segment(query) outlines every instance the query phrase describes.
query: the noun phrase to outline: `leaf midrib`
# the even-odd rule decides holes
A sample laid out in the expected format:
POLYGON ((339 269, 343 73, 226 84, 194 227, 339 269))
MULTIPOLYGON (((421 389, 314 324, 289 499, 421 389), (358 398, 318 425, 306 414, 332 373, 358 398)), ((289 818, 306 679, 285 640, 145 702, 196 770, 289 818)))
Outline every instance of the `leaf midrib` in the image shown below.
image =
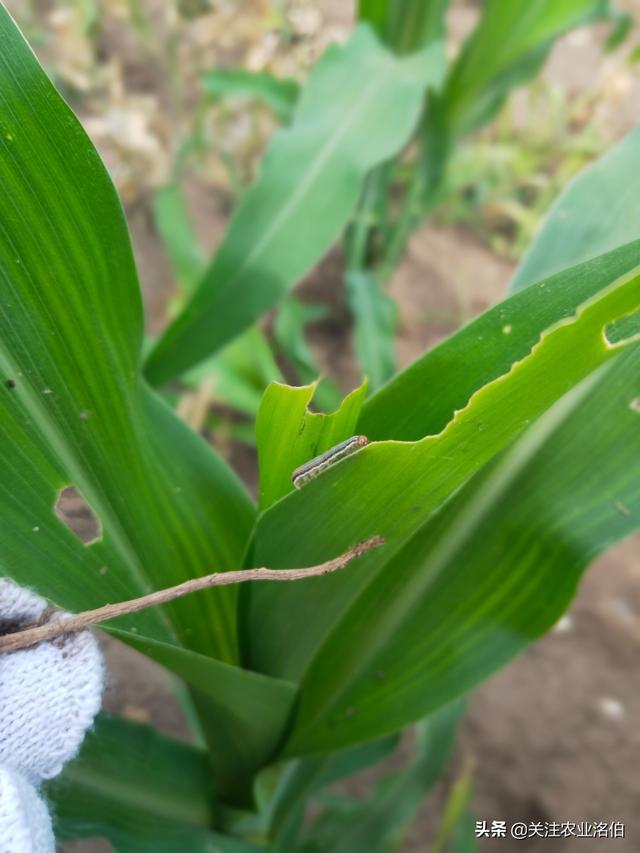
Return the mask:
MULTIPOLYGON (((346 134, 369 105, 376 93, 380 82, 388 75, 389 67, 375 75, 365 89, 357 107, 350 112, 343 124, 338 126, 337 131, 329 138, 312 163, 305 176, 287 202, 273 220, 271 226, 267 229, 232 277, 224 284, 223 290, 232 289, 242 278, 272 241, 277 233, 307 192, 346 134)), ((212 303, 219 295, 215 290, 210 296, 208 304, 212 303)), ((213 275, 218 255, 207 275, 213 275)), ((294 126, 289 132, 300 130, 294 126)))

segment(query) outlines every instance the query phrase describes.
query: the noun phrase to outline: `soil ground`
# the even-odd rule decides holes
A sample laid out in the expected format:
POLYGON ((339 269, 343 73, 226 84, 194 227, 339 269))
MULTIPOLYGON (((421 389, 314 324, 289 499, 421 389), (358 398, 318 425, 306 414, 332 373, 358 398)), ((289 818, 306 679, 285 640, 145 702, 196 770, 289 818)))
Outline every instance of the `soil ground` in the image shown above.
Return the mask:
MULTIPOLYGON (((533 821, 624 820, 627 838, 615 841, 578 839, 487 840, 479 843, 482 851, 617 851, 624 853, 640 850, 640 683, 640 538, 636 537, 611 550, 591 567, 569 612, 549 635, 474 693, 461 732, 451 772, 414 823, 404 846, 407 851, 427 851, 448 784, 462 767, 472 763, 474 770, 473 810, 480 820, 533 821)), ((457 227, 425 227, 413 236, 406 259, 394 279, 392 290, 402 312, 397 348, 401 365, 407 364, 464 321, 502 298, 514 265, 490 252, 470 231, 457 227)), ((162 670, 131 650, 107 638, 103 641, 110 671, 104 706, 151 723, 167 733, 183 737, 186 725, 162 670)), ((335 308, 327 320, 315 325, 310 338, 321 364, 346 390, 358 381, 337 281, 338 261, 333 253, 303 287, 301 292, 321 297, 335 308)), ((165 302, 173 287, 168 263, 151 219, 148 192, 133 193, 127 210, 146 301, 150 328, 156 330, 163 323, 165 302)), ((590 29, 571 35, 556 48, 545 73, 549 79, 576 93, 590 89, 602 64, 598 40, 590 29)), ((226 198, 194 183, 189 193, 196 224, 207 246, 213 248, 222 232, 229 209, 226 198)), ((615 140, 637 119, 638 85, 624 80, 604 103, 600 120, 607 124, 615 140)), ((124 78, 142 97, 153 93, 161 106, 166 100, 166 90, 153 68, 143 68, 132 59, 124 78)), ((320 4, 337 27, 350 15, 350 4, 334 1, 320 4)), ((85 841, 62 846, 64 851, 95 853, 109 849, 102 841, 85 841)), ((468 28, 472 9, 461 7, 452 23, 461 32, 468 28)), ((370 773, 352 783, 350 789, 365 797, 373 777, 370 773)), ((113 171, 117 169, 108 147, 101 149, 113 171)), ((244 455, 241 466, 250 472, 253 459, 244 455)), ((126 57, 135 51, 120 44, 118 50, 126 57)), ((625 4, 640 13, 637 1, 625 4)))

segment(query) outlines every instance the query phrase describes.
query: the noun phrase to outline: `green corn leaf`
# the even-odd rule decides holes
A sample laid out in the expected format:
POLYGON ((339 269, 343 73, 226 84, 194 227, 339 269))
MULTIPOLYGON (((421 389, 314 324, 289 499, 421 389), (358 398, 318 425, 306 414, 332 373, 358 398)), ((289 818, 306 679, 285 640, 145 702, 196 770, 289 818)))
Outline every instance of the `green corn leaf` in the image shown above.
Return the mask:
POLYGON ((467 768, 456 782, 448 796, 441 822, 431 845, 431 853, 474 853, 477 849, 477 837, 475 833, 475 822, 470 810, 470 805, 473 793, 473 777, 471 769, 467 768))
POLYGON ((554 40, 569 29, 606 15, 609 9, 609 0, 564 0, 560 3, 550 0, 532 0, 523 6, 520 0, 488 0, 479 24, 464 46, 450 73, 442 97, 442 106, 447 116, 447 126, 456 135, 466 132, 489 120, 495 113, 514 86, 521 85, 535 74, 546 57, 554 40))
POLYGON ((354 315, 354 346, 358 360, 372 390, 376 391, 391 378, 395 369, 395 335, 398 311, 395 302, 385 293, 375 275, 369 271, 354 270, 347 272, 345 281, 349 305, 354 315))
MULTIPOLYGON (((433 518, 367 590, 333 633, 308 673, 309 683, 323 678, 323 669, 332 660, 331 677, 341 684, 334 693, 335 704, 320 711, 320 698, 303 683, 303 696, 319 730, 319 719, 327 716, 334 724, 328 741, 336 743, 336 724, 349 730, 344 744, 367 732, 378 735, 407 719, 407 708, 434 707, 463 692, 505 662, 556 621, 570 600, 583 570, 597 553, 640 527, 640 435, 636 402, 640 397, 640 358, 636 347, 620 357, 605 372, 560 402, 495 463, 469 483, 440 514, 433 518), (345 661, 344 677, 336 676, 336 660, 345 661), (370 638, 374 629, 379 650, 372 653, 370 638), (345 659, 344 648, 352 649, 354 668, 345 659), (375 628, 363 615, 376 613, 375 628), (352 717, 344 718, 345 708, 356 709, 352 717), (386 626, 388 642, 380 637, 386 626)), ((630 236, 629 223, 637 219, 637 194, 633 191, 640 140, 635 130, 623 143, 582 174, 557 201, 514 282, 522 286, 571 262, 582 261, 630 236), (606 199, 599 224, 591 211, 606 199), (556 235, 568 219, 571 225, 560 241, 556 235)), ((446 343, 421 360, 376 397, 406 403, 395 435, 404 437, 409 429, 440 430, 445 410, 435 401, 425 408, 417 396, 418 376, 425 387, 442 380, 448 364, 458 365, 446 343)), ((547 279, 546 306, 567 311, 566 272, 547 279)), ((638 260, 640 249, 637 242, 604 257, 612 275, 638 260)), ((375 428, 382 409, 373 397, 362 414, 375 428)), ((585 285, 596 261, 577 266, 585 285)), ((487 356, 500 362, 502 357, 485 337, 487 356)), ((476 365, 482 376, 490 365, 481 359, 476 365)), ((319 748, 301 735, 305 750, 319 748)), ((532 294, 539 285, 533 285, 519 295, 532 294)), ((446 405, 459 406, 454 396, 446 405)), ((394 435, 390 420, 384 426, 394 435)), ((301 706, 299 726, 306 712, 301 706)))
POLYGON ((629 272, 640 263, 640 241, 635 241, 583 264, 565 270, 546 280, 543 272, 530 292, 519 294, 482 315, 462 330, 441 343, 400 373, 365 403, 357 429, 374 440, 391 437, 402 440, 416 440, 425 435, 438 433, 445 427, 453 412, 464 407, 475 391, 507 372, 512 364, 526 356, 549 324, 570 318, 580 302, 593 296, 609 282, 629 272))
MULTIPOLYGON (((640 306, 640 280, 636 269, 618 278, 638 254, 628 249, 558 275, 558 281, 543 281, 494 308, 441 346, 459 342, 458 359, 439 361, 437 348, 422 363, 422 383, 414 372, 406 396, 396 404, 400 430, 374 434, 375 442, 326 471, 323 475, 274 505, 258 519, 254 553, 259 564, 309 565, 374 534, 384 535, 388 544, 336 577, 311 580, 304 589, 284 589, 276 596, 267 587, 243 592, 246 603, 241 627, 248 643, 255 638, 248 657, 252 667, 278 677, 299 679, 322 642, 400 544, 413 534, 457 489, 568 390, 625 348, 606 343, 602 329, 640 306), (402 441, 402 415, 415 411, 415 422, 429 424, 422 411, 425 396, 431 401, 431 414, 439 412, 438 395, 447 400, 457 396, 459 403, 449 408, 449 419, 421 433, 427 437, 416 441, 402 441), (496 365, 483 363, 486 351, 500 353, 496 365), (557 290, 563 294, 559 304, 548 297, 557 290), (530 309, 526 318, 516 314, 526 303, 530 309), (536 328, 535 338, 529 338, 530 328, 536 328), (523 352, 521 339, 529 340, 523 352)), ((345 645, 338 659, 347 660, 345 645)))
POLYGON ((264 313, 317 262, 343 230, 357 202, 364 176, 372 167, 392 156, 406 143, 418 120, 425 86, 438 81, 443 70, 438 52, 430 49, 405 59, 398 59, 381 44, 367 25, 361 25, 344 47, 332 46, 316 65, 300 99, 291 127, 277 133, 267 151, 257 183, 245 194, 231 222, 225 238, 194 298, 170 327, 148 359, 146 374, 155 385, 180 373, 225 344, 264 313))
POLYGON ((445 14, 449 5, 449 0, 395 0, 390 0, 387 25, 389 36, 389 40, 395 50, 401 54, 405 54, 413 52, 428 44, 438 44, 445 59, 445 14))
POLYGON ((156 190, 153 197, 153 212, 155 224, 167 250, 177 280, 185 294, 192 293, 203 274, 206 267, 205 255, 193 227, 181 187, 176 182, 156 190))
POLYGON ((236 338, 220 352, 196 366, 181 378, 185 385, 201 390, 206 393, 212 402, 223 403, 245 414, 255 417, 264 391, 270 382, 282 381, 283 378, 268 341, 258 326, 252 326, 236 338))
MULTIPOLYGON (((0 364, 4 478, 0 490, 4 519, 0 557, 8 574, 68 609, 85 609, 108 600, 117 600, 217 569, 237 568, 252 519, 252 504, 231 472, 196 435, 191 434, 141 382, 137 367, 142 337, 139 291, 127 231, 115 192, 89 140, 46 78, 5 12, 0 10, 0 33, 4 48, 0 62, 0 169, 2 173, 0 271, 2 296, 0 364), (99 518, 102 535, 93 545, 84 546, 60 522, 53 511, 59 489, 74 484, 99 518)), ((166 621, 159 610, 126 623, 149 626, 152 637, 181 636, 193 648, 229 656, 234 654, 229 607, 233 596, 206 595, 165 607, 166 621), (216 637, 211 625, 217 623, 226 634, 216 637)))
POLYGON ((293 490, 291 476, 294 469, 353 435, 366 392, 366 385, 361 386, 348 395, 337 410, 330 414, 313 413, 307 410, 316 389, 316 384, 294 388, 273 382, 266 391, 257 417, 256 426, 260 472, 260 508, 265 509, 293 490))
MULTIPOLYGON (((240 568, 255 509, 235 475, 196 434, 191 433, 143 382, 139 370, 142 324, 139 290, 125 222, 115 191, 91 143, 44 74, 5 11, 0 7, 0 180, 4 190, 0 197, 0 420, 2 456, 0 558, 1 573, 31 587, 57 605, 74 612, 129 598, 210 572, 240 568), (97 517, 100 536, 85 546, 53 512, 61 488, 75 485, 97 517)), ((238 742, 236 715, 228 711, 229 697, 216 693, 216 661, 237 662, 236 590, 226 588, 181 599, 168 605, 114 621, 108 626, 132 643, 155 642, 171 652, 174 672, 188 676, 192 651, 208 665, 208 694, 192 691, 206 729, 208 719, 220 723, 208 736, 238 742)), ((290 706, 280 701, 282 685, 261 682, 265 705, 273 691, 273 715, 266 720, 254 716, 251 735, 267 754, 277 746, 290 706), (284 715, 273 724, 278 708, 284 715)), ((220 783, 240 788, 236 770, 245 766, 228 749, 228 767, 219 768, 220 783)), ((238 669, 235 679, 256 690, 253 676, 238 669)), ((238 728, 248 740, 246 718, 238 728)))
POLYGON ((421 199, 423 207, 428 210, 437 199, 448 158, 457 139, 493 119, 513 90, 534 78, 544 63, 555 40, 569 30, 586 23, 610 15, 610 0, 569 0, 559 3, 554 0, 532 0, 524 5, 518 0, 487 0, 479 23, 453 63, 441 93, 433 93, 429 100, 421 134, 423 144, 415 188, 416 196, 421 199))
POLYGON ((532 246, 523 259, 510 286, 512 291, 519 291, 534 281, 552 274, 565 267, 592 258, 638 237, 640 233, 640 127, 636 127, 618 144, 592 165, 578 175, 553 204, 532 246))
POLYGON ((330 850, 334 853, 390 853, 399 849, 403 836, 429 791, 440 778, 451 756, 458 722, 464 706, 461 701, 442 709, 416 726, 412 756, 408 764, 379 781, 371 794, 363 801, 350 802, 342 798, 324 811, 308 832, 308 841, 301 849, 306 852, 330 850))
POLYGON ((159 846, 173 838, 173 846, 180 839, 191 850, 215 850, 210 832, 215 816, 215 797, 207 752, 162 736, 149 727, 116 717, 100 715, 85 740, 79 756, 67 766, 63 774, 46 786, 45 795, 51 806, 58 840, 97 836, 107 837, 118 849, 143 850, 154 849, 171 850, 170 846, 159 846))
POLYGON ((382 34, 388 13, 389 0, 358 0, 358 20, 365 21, 371 24, 382 34))
POLYGON ((60 841, 103 836, 120 853, 180 853, 186 850, 195 853, 252 853, 260 848, 212 831, 216 815, 216 800, 207 752, 161 735, 152 728, 117 717, 101 714, 85 739, 79 756, 66 767, 62 775, 46 785, 45 795, 53 814, 56 838, 60 841))
MULTIPOLYGON (((208 359, 187 373, 183 378, 184 384, 199 389, 213 402, 220 402, 251 416, 255 416, 262 393, 268 383, 282 378, 266 338, 258 327, 254 326, 239 336, 214 357, 208 359)), ((153 210, 156 227, 164 243, 183 297, 192 293, 201 279, 206 267, 204 253, 194 229, 181 188, 176 182, 156 191, 153 201, 153 210)), ((174 300, 174 309, 183 303, 183 298, 174 300)))
MULTIPOLYGON (((327 312, 326 306, 319 304, 305 304, 290 294, 281 300, 274 320, 273 335, 278 346, 292 364, 300 380, 305 384, 315 381, 321 374, 305 336, 305 327, 307 323, 323 318, 327 312)), ((318 384, 315 396, 315 401, 319 408, 324 411, 337 408, 340 404, 341 395, 334 383, 323 377, 318 384)))
MULTIPOLYGON (((635 347, 562 401, 529 430, 511 448, 461 490, 447 507, 434 517, 367 590, 335 630, 311 668, 302 691, 318 731, 325 715, 333 725, 327 742, 336 743, 336 726, 348 735, 343 744, 367 733, 378 735, 406 721, 408 708, 435 707, 468 689, 521 650, 562 615, 589 560, 610 545, 640 528, 640 430, 640 355, 635 347), (307 686, 320 678, 331 660, 331 677, 339 682, 331 709, 320 710, 321 698, 307 686), (343 676, 336 674, 336 661, 346 662, 343 676), (344 648, 352 649, 354 667, 345 659, 344 648), (371 636, 375 636, 378 651, 372 651, 371 636), (365 614, 375 613, 375 625, 365 614)), ((627 160, 629 183, 634 183, 639 140, 635 131, 623 144, 584 172, 558 200, 525 262, 532 278, 564 263, 588 258, 594 245, 603 249, 628 235, 628 221, 638 215, 635 193, 619 193, 619 205, 596 227, 592 214, 610 177, 614 185, 624 167, 620 158, 627 160), (556 242, 553 224, 571 220, 572 228, 563 244, 556 242)), ((419 366, 426 385, 442 376, 446 364, 427 355, 419 366)), ((422 428, 438 428, 440 416, 437 407, 426 413, 419 404, 412 407, 422 428)), ((566 298, 563 273, 548 279, 548 298, 566 298)), ((637 243, 606 256, 628 264, 639 251, 637 243)), ((305 750, 319 748, 300 735, 305 750)), ((577 267, 584 272, 595 267, 590 263, 577 267)))
POLYGON ((399 54, 408 54, 417 50, 424 46, 437 40, 444 53, 444 16, 449 4, 449 0, 361 0, 358 4, 358 19, 368 21, 373 25, 384 40, 399 54))
POLYGON ((613 10, 610 16, 611 28, 605 43, 605 51, 610 52, 616 50, 620 45, 624 43, 632 31, 634 24, 634 18, 631 13, 613 10))
POLYGON ((399 735, 393 735, 346 750, 289 761, 269 802, 266 818, 266 832, 278 852, 296 849, 299 834, 302 829, 306 810, 311 798, 325 787, 371 766, 385 758, 399 745, 399 735))
POLYGON ((202 82, 204 91, 216 100, 227 100, 248 97, 263 103, 284 123, 289 122, 293 115, 300 92, 300 86, 295 80, 277 77, 267 72, 253 72, 242 69, 217 69, 203 73, 202 82))
POLYGON ((217 791, 229 801, 244 804, 248 802, 248 781, 257 770, 269 762, 275 753, 283 734, 285 724, 290 716, 297 693, 296 684, 271 678, 218 661, 201 654, 169 644, 112 629, 111 633, 181 677, 193 689, 194 700, 203 720, 203 732, 211 753, 211 766, 217 791))
POLYGON ((585 566, 597 553, 639 527, 640 509, 636 472, 629 471, 628 455, 640 452, 639 416, 629 409, 629 388, 621 379, 632 366, 636 372, 636 395, 640 394, 638 349, 625 354, 608 373, 609 385, 595 390, 591 383, 558 404, 497 461, 468 485, 387 564, 331 633, 303 680, 299 716, 288 749, 292 754, 325 750, 329 743, 342 746, 386 733, 462 694, 498 669, 558 620, 573 595, 585 566), (607 459, 606 487, 592 461, 607 459), (599 405, 600 416, 584 420, 599 405), (575 445, 580 446, 580 457, 571 454, 575 445), (567 456, 574 465, 565 466, 567 456))

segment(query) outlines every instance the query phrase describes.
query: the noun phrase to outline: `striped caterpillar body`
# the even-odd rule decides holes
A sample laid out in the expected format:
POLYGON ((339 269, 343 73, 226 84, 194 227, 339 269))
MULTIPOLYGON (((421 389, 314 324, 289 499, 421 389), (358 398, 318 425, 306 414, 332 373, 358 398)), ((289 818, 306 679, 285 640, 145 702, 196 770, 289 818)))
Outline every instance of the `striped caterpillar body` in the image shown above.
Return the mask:
POLYGON ((368 444, 367 436, 357 435, 349 438, 310 460, 294 470, 292 476, 292 481, 295 488, 299 488, 322 473, 330 467, 368 444))

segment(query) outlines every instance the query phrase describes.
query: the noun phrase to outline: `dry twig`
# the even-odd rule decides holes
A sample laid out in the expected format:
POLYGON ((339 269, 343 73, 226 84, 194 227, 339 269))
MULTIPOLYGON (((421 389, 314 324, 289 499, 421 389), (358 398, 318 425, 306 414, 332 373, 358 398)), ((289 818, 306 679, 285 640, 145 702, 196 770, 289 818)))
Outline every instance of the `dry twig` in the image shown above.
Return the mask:
POLYGON ((173 587, 156 591, 136 599, 107 605, 64 618, 33 626, 0 636, 0 654, 25 648, 69 634, 78 632, 98 623, 172 601, 178 598, 206 588, 250 581, 291 581, 320 576, 342 569, 353 560, 384 543, 383 537, 375 536, 352 547, 338 557, 318 565, 306 568, 282 569, 257 568, 212 574, 189 580, 173 587))

